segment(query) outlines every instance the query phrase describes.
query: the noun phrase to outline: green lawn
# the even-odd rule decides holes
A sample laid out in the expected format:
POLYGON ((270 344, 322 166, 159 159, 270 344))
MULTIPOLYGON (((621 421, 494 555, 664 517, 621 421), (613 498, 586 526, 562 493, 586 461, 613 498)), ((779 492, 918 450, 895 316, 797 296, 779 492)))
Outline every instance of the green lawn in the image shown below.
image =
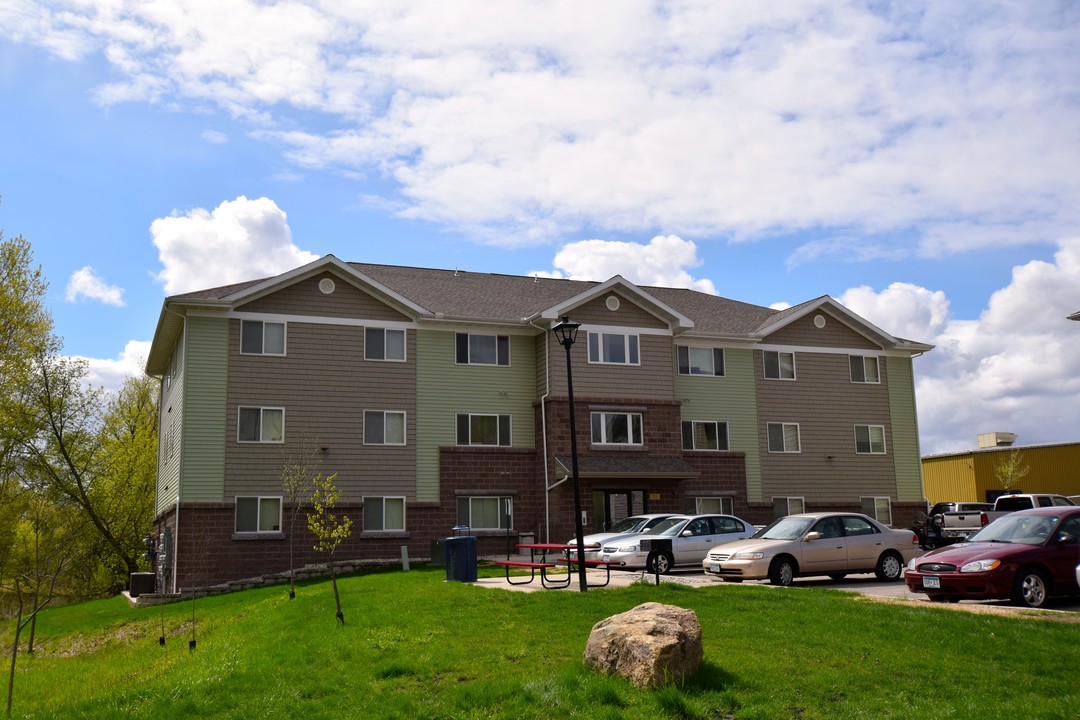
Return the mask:
MULTIPOLYGON (((290 602, 284 585, 199 600, 195 606, 197 649, 188 652, 192 603, 133 610, 120 598, 46 611, 39 619, 36 653, 19 657, 13 717, 24 718, 374 718, 736 718, 740 720, 791 718, 1059 718, 1075 716, 1080 703, 1080 625, 1036 619, 971 614, 919 604, 881 604, 830 590, 722 586, 641 585, 581 593, 562 591, 519 593, 445 582, 443 568, 370 572, 340 580, 346 627, 337 627, 329 581, 299 586, 297 598, 290 602), (705 661, 698 675, 683 687, 646 692, 582 668, 582 653, 593 623, 648 600, 694 609, 703 626, 705 661), (158 646, 163 614, 168 642, 158 646)), ((0 641, 10 647, 12 621, 5 622, 0 641)))

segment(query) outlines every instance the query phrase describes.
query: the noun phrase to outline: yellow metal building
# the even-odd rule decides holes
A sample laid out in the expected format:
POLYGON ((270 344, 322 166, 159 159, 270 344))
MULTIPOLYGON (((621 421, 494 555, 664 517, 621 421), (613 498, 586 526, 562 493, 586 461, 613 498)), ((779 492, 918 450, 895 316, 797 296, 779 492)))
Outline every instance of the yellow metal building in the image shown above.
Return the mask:
MULTIPOLYGON (((994 445, 969 451, 928 456, 922 458, 922 466, 925 497, 930 504, 946 501, 990 502, 1005 492, 995 475, 995 468, 1008 459, 1009 454, 1015 451, 1019 454, 1021 466, 1029 467, 1028 472, 1012 490, 1016 492, 1051 493, 1066 495, 1080 495, 1080 443, 1024 446, 994 445)), ((980 436, 980 444, 984 443, 984 436, 980 436)))

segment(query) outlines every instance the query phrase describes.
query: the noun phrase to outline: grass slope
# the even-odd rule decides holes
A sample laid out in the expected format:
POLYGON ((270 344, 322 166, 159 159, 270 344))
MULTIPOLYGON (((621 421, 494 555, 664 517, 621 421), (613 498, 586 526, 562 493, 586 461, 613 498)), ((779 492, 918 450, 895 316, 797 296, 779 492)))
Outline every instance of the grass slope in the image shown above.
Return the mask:
MULTIPOLYGON (((367 572, 340 580, 346 627, 337 627, 329 581, 301 585, 293 602, 283 585, 200 600, 195 604, 197 649, 189 653, 191 603, 135 610, 119 598, 46 611, 39 618, 36 653, 19 657, 13 717, 24 718, 359 718, 735 718, 742 720, 789 718, 1063 718, 1075 713, 1080 697, 1074 670, 1080 666, 1080 625, 1034 619, 977 615, 924 606, 878 604, 829 590, 718 586, 697 588, 668 584, 593 591, 516 593, 445 582, 442 568, 367 572), (705 659, 700 673, 683 687, 640 692, 621 680, 585 671, 580 660, 593 623, 649 600, 694 609, 703 627, 705 659), (163 618, 167 639, 164 649, 158 643, 163 618)), ((0 642, 11 647, 10 620, 0 632, 0 642)))

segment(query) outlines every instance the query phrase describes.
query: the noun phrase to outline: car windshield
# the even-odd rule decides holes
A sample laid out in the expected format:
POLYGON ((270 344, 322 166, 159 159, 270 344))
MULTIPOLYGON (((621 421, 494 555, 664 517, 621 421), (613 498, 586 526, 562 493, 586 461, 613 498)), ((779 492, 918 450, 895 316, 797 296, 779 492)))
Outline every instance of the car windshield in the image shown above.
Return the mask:
POLYGON ((669 518, 659 523, 648 530, 647 534, 654 535, 676 535, 681 527, 687 522, 687 518, 673 517, 675 518, 669 518))
POLYGON ((1034 545, 1042 545, 1050 536, 1059 519, 1057 516, 1037 515, 1007 515, 996 520, 969 538, 969 542, 995 542, 1034 545))
POLYGON ((792 540, 802 536, 813 522, 813 518, 797 517, 784 517, 774 521, 763 529, 757 532, 753 537, 759 539, 792 540))
POLYGON ((637 517, 628 517, 616 523, 609 528, 608 532, 617 533, 627 533, 636 531, 643 528, 647 522, 647 518, 637 517))

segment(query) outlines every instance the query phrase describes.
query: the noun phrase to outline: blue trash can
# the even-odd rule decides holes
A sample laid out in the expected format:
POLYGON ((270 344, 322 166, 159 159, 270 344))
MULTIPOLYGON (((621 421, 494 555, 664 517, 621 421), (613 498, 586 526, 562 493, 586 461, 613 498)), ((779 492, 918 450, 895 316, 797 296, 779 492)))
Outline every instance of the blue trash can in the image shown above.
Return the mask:
POLYGON ((444 542, 446 563, 446 581, 477 582, 477 545, 476 538, 472 536, 458 537, 446 538, 444 542))

